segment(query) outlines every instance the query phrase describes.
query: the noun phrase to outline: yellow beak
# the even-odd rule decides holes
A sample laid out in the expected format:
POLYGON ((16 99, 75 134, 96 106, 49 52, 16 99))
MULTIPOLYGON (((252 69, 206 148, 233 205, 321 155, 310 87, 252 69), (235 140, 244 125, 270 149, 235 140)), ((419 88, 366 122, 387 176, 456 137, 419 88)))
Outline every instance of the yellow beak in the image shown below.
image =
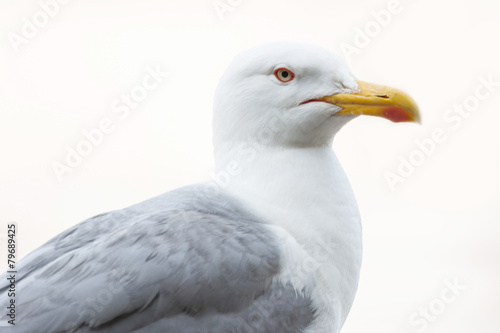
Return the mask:
POLYGON ((360 81, 358 81, 359 86, 359 90, 352 93, 345 93, 322 97, 319 100, 334 104, 343 108, 335 115, 367 115, 383 117, 394 122, 416 122, 420 123, 420 115, 418 106, 410 96, 402 91, 394 88, 372 84, 360 81))

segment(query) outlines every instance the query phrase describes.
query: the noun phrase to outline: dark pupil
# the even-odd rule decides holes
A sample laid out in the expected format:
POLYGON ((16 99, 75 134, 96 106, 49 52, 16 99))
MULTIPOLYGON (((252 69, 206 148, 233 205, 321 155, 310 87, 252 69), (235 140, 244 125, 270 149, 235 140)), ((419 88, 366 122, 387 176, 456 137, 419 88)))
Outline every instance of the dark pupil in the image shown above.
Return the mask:
POLYGON ((286 78, 288 77, 289 73, 287 71, 283 71, 282 74, 283 77, 286 78))

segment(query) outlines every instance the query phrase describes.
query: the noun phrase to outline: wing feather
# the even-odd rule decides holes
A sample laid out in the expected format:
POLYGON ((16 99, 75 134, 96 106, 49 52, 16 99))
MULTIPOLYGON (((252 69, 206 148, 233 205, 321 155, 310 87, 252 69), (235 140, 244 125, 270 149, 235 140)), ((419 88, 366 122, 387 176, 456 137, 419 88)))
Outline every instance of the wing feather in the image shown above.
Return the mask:
MULTIPOLYGON (((205 332, 208 328, 212 332, 233 331, 251 320, 250 314, 260 302, 270 302, 272 291, 284 287, 272 282, 280 267, 280 255, 277 240, 264 221, 249 212, 232 198, 224 195, 205 195, 203 185, 196 185, 173 191, 125 209, 99 215, 83 222, 57 236, 21 261, 18 267, 18 317, 15 332, 122 332, 136 330, 140 332, 205 332)), ((312 314, 309 300, 298 294, 289 286, 285 301, 287 310, 294 303, 305 314, 302 325, 311 320, 312 314)), ((0 292, 3 298, 8 287, 4 285, 0 292)), ((286 312, 286 317, 280 319, 283 324, 291 314, 286 312)))

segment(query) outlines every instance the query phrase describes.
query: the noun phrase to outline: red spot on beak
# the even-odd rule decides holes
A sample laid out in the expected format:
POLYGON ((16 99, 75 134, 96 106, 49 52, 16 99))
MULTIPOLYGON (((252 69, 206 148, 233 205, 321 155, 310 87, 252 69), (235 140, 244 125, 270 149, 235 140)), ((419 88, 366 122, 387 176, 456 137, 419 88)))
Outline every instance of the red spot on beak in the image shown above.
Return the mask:
POLYGON ((383 109, 383 113, 385 118, 393 122, 408 122, 413 120, 413 117, 405 110, 401 108, 395 107, 387 107, 383 109))

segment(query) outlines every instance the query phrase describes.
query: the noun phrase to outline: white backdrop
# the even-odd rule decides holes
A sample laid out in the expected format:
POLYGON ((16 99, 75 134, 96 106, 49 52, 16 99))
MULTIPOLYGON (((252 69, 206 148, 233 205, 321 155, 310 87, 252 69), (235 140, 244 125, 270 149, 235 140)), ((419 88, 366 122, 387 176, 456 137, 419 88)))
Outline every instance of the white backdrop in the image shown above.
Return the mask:
POLYGON ((345 127, 337 137, 333 147, 347 171, 358 198, 364 225, 364 263, 358 294, 343 332, 456 332, 499 332, 500 230, 500 90, 499 3, 492 0, 424 0, 330 1, 200 0, 178 1, 144 0, 26 0, 21 2, 3 1, 0 5, 0 214, 4 235, 7 223, 15 221, 18 226, 18 251, 22 257, 55 235, 86 218, 105 211, 121 208, 180 186, 209 179, 213 169, 211 134, 211 108, 216 82, 233 56, 246 48, 271 41, 292 40, 322 45, 345 57, 358 79, 398 87, 410 93, 422 108, 423 124, 394 124, 379 118, 359 118, 345 127))

